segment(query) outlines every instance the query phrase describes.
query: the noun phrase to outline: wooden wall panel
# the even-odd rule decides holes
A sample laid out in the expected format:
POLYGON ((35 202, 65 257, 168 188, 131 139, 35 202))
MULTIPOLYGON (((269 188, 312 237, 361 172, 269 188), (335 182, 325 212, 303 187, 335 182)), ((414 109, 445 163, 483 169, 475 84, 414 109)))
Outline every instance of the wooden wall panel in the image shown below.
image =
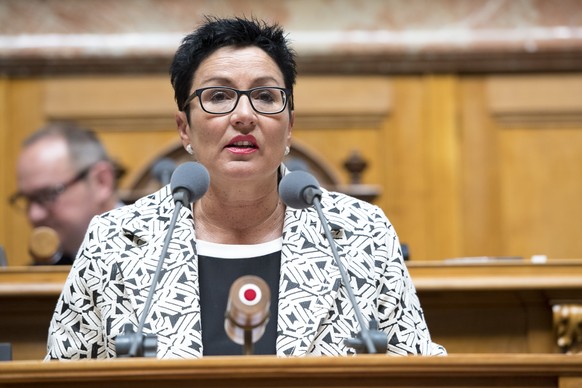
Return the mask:
POLYGON ((127 172, 120 184, 123 190, 132 182, 142 166, 149 164, 165 149, 178 140, 174 122, 175 105, 171 86, 167 76, 157 76, 109 77, 102 76, 98 77, 54 78, 45 82, 46 91, 44 105, 46 120, 72 119, 96 130, 113 158, 126 168, 127 172))
MULTIPOLYGON (((95 129, 112 156, 126 168, 127 173, 120 183, 121 192, 127 192, 128 188, 150 163, 169 150, 173 149, 179 141, 174 122, 175 105, 169 80, 165 76, 136 76, 56 77, 32 81, 37 90, 35 107, 37 120, 32 125, 16 115, 12 118, 26 127, 19 139, 10 140, 11 160, 15 160, 22 138, 42 124, 54 120, 75 120, 88 127, 95 129)), ((298 112, 294 135, 301 144, 322 157, 334 169, 334 173, 345 183, 349 183, 350 176, 342 165, 354 150, 359 151, 368 163, 369 167, 363 177, 364 182, 378 182, 382 170, 381 143, 382 125, 390 109, 391 99, 390 83, 382 77, 304 77, 299 80, 296 91, 298 112)), ((17 230, 24 230, 21 241, 9 247, 11 264, 24 264, 28 262, 26 243, 30 230, 21 216, 19 221, 14 221, 17 230)), ((14 99, 24 106, 24 102, 30 99, 15 93, 14 99)), ((13 172, 9 178, 15 188, 13 172)), ((7 170, 14 171, 14 162, 7 170)))
MULTIPOLYGON (((15 169, 17 156, 23 139, 35 129, 43 123, 42 104, 43 89, 41 83, 35 79, 8 80, 8 93, 5 106, 6 111, 4 141, 2 145, 2 157, 5 161, 6 172, 0 193, 1 201, 7 201, 8 197, 16 190, 15 169)), ((4 232, 0 237, 0 244, 5 246, 9 265, 28 265, 30 261, 27 251, 27 244, 30 232, 25 214, 9 207, 2 221, 7 226, 4 232)))
POLYGON ((578 74, 553 74, 551 75, 521 75, 505 76, 499 75, 486 77, 487 105, 496 121, 504 126, 527 124, 528 127, 546 127, 553 128, 563 125, 569 125, 573 124, 579 128, 582 123, 582 77, 578 74))
MULTIPOLYGON (((465 256, 546 254, 554 258, 582 257, 582 240, 578 237, 582 215, 582 130, 582 76, 574 74, 520 76, 403 75, 399 76, 300 76, 296 90, 296 122, 293 135, 298 144, 321 157, 344 185, 350 178, 343 164, 355 149, 369 162, 361 183, 379 186, 381 195, 374 200, 388 215, 403 242, 409 245, 412 260, 430 260, 465 256)), ((21 141, 30 132, 50 120, 73 119, 96 130, 113 156, 129 170, 120 185, 125 191, 151 162, 177 145, 178 137, 175 129, 173 93, 166 75, 144 76, 88 76, 18 79, 3 79, 0 83, 0 136, 3 155, 0 194, 5 199, 15 190, 14 167, 21 141)), ((7 207, 5 200, 0 209, 7 216, 0 230, 0 244, 5 245, 11 265, 28 263, 26 245, 29 229, 24 216, 7 207)))
MULTIPOLYGON (((9 80, 3 77, 0 77, 0 147, 3 147, 0 150, 3 154, 7 151, 8 145, 8 121, 7 102, 9 91, 9 80)), ((7 216, 10 210, 7 202, 8 190, 0 190, 1 195, 0 200, 0 214, 5 216, 1 217, 4 219, 0 224, 0 247, 2 250, 0 254, 5 254, 5 242, 4 237, 7 233, 7 216)), ((11 176, 8 168, 9 158, 5 157, 0 159, 0 184, 2 187, 6 187, 11 176)), ((4 255, 1 259, 6 259, 4 255)))
POLYGON ((524 255, 543 254, 556 258, 580 257, 582 253, 582 240, 579 235, 582 228, 582 141, 582 75, 546 75, 544 76, 490 77, 485 81, 488 93, 488 107, 495 124, 498 142, 498 154, 502 163, 499 170, 501 224, 499 232, 503 237, 503 251, 512 254, 524 255))
POLYGON ((419 76, 417 77, 398 77, 395 81, 394 114, 389 119, 389 125, 383 136, 383 155, 385 175, 381 183, 387 193, 383 207, 396 228, 402 243, 409 244, 411 259, 440 259, 462 255, 461 244, 461 222, 460 151, 456 93, 458 80, 451 76, 419 76))
POLYGON ((55 77, 45 81, 45 93, 44 108, 47 118, 69 118, 105 120, 117 118, 133 118, 140 120, 151 118, 167 117, 172 122, 173 116, 167 116, 175 111, 173 92, 168 76, 96 76, 94 77, 55 77))
POLYGON ((578 236, 582 226, 582 206, 579 200, 582 195, 582 76, 562 75, 495 76, 467 77, 462 80, 460 91, 460 126, 462 133, 462 178, 463 250, 466 256, 500 255, 514 255, 528 257, 535 254, 543 254, 553 258, 569 258, 582 256, 582 242, 578 236))
POLYGON ((460 156, 459 131, 456 112, 457 106, 456 92, 458 80, 451 76, 429 76, 425 81, 427 93, 427 97, 423 105, 427 122, 424 128, 423 143, 426 155, 424 169, 427 179, 427 189, 428 193, 426 209, 429 216, 428 223, 429 234, 426 241, 424 257, 436 259, 461 256, 463 253, 460 246, 462 239, 462 230, 460 208, 461 201, 460 171, 461 161, 460 156))
POLYGON ((524 255, 543 254, 559 258, 579 257, 582 252, 582 125, 580 128, 562 129, 520 129, 502 130, 500 149, 504 163, 501 173, 501 210, 503 217, 501 233, 505 236, 504 247, 506 251, 524 255))
POLYGON ((422 78, 410 76, 408 77, 398 77, 393 80, 394 90, 394 102, 393 113, 390 117, 382 141, 384 148, 382 153, 383 167, 383 176, 382 185, 384 192, 384 204, 383 208, 399 235, 401 242, 409 245, 411 258, 427 258, 426 239, 430 233, 425 206, 426 200, 430 194, 427 187, 427 181, 424 171, 424 161, 425 151, 423 145, 423 132, 425 117, 422 112, 424 99, 426 94, 422 78))
POLYGON ((502 243, 504 236, 500 233, 501 215, 500 210, 499 175, 504 162, 499 156, 498 145, 498 134, 487 107, 486 88, 482 77, 467 77, 460 83, 459 98, 459 125, 461 129, 461 185, 463 189, 461 208, 463 216, 463 255, 468 256, 496 256, 510 254, 502 249, 502 243))

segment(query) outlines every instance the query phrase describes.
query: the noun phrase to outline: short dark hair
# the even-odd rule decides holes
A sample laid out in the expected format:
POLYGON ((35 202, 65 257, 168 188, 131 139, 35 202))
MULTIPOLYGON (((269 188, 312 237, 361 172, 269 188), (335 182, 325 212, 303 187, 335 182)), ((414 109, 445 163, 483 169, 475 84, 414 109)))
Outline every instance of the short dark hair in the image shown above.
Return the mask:
POLYGON ((268 25, 267 22, 237 17, 233 18, 218 18, 207 15, 203 24, 193 32, 186 36, 176 52, 170 67, 171 82, 174 89, 174 96, 179 110, 184 110, 188 115, 189 109, 183 106, 190 94, 194 74, 203 60, 220 48, 231 46, 242 47, 255 46, 263 50, 273 59, 280 69, 284 77, 285 87, 291 91, 290 107, 292 111, 293 91, 297 73, 296 68, 295 53, 293 49, 289 47, 288 41, 282 28, 278 24, 268 25))

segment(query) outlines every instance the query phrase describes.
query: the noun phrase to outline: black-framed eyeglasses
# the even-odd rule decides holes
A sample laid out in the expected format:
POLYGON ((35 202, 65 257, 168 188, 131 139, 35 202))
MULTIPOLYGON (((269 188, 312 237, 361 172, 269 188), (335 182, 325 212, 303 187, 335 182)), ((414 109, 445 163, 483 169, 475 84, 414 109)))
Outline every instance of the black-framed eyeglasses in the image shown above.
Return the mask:
POLYGON ((197 89, 188 98, 183 106, 183 110, 198 96, 201 107, 205 112, 212 114, 226 114, 232 112, 236 107, 242 94, 247 96, 253 109, 258 113, 263 114, 277 114, 282 112, 285 108, 288 102, 291 90, 278 87, 258 87, 247 90, 240 90, 228 87, 216 86, 218 87, 208 87, 197 89))
POLYGON ((53 205, 60 195, 61 195, 69 188, 75 184, 86 178, 92 167, 91 165, 81 171, 67 182, 51 187, 43 188, 29 194, 18 192, 12 195, 9 199, 10 204, 14 207, 20 210, 26 211, 29 207, 31 203, 35 203, 46 209, 53 205))

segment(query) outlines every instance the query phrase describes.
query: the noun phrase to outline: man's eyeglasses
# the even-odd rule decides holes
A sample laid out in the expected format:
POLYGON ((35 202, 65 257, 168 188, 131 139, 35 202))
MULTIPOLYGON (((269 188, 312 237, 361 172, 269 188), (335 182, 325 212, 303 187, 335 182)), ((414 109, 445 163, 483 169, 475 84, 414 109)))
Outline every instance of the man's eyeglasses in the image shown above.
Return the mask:
POLYGON ((12 195, 9 199, 10 204, 14 207, 20 210, 26 211, 29 207, 31 203, 35 203, 46 209, 50 207, 58 198, 61 195, 69 188, 78 182, 86 178, 92 167, 91 165, 81 171, 70 180, 62 184, 55 186, 41 189, 29 194, 18 192, 12 195))
POLYGON ((183 110, 198 96, 201 107, 205 112, 212 114, 226 114, 232 112, 236 107, 242 94, 247 96, 253 109, 260 114, 274 114, 281 113, 285 108, 288 102, 290 93, 289 89, 277 87, 259 87, 246 90, 239 90, 228 87, 205 87, 194 91, 188 98, 183 106, 183 110))

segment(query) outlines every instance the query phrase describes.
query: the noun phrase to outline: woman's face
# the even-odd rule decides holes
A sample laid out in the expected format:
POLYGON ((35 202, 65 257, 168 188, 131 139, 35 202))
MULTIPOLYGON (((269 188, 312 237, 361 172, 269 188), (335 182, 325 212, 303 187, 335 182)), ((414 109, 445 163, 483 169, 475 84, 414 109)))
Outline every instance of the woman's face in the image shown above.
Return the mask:
MULTIPOLYGON (((190 104, 190 126, 184 112, 178 112, 176 118, 183 145, 191 144, 196 159, 208 168, 214 184, 226 180, 261 180, 272 179, 284 156, 285 147, 290 145, 294 114, 289 114, 288 105, 282 113, 268 115, 257 113, 252 107, 247 97, 242 94, 234 111, 226 114, 211 114, 202 110, 198 96, 190 104)), ((236 48, 232 47, 224 47, 216 51, 202 62, 194 75, 191 93, 200 88, 215 86, 224 86, 242 90, 263 86, 285 87, 283 76, 278 66, 262 49, 255 47, 236 48)))

